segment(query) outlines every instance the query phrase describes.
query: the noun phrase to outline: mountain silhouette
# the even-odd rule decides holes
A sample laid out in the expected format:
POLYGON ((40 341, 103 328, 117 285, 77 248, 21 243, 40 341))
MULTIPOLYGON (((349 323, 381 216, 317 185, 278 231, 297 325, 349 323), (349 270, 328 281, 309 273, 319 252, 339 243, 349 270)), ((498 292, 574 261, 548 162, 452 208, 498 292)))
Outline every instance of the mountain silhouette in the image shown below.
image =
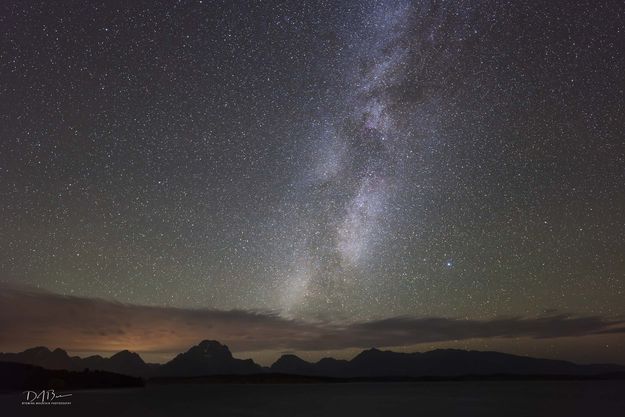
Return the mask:
POLYGON ((49 369, 57 369, 78 370, 75 366, 77 362, 81 358, 75 357, 71 357, 63 350, 59 348, 52 351, 46 347, 42 346, 31 348, 19 353, 4 353, 0 354, 0 361, 13 362, 36 365, 49 369))
POLYGON ((234 375, 246 374, 261 373, 263 368, 250 359, 244 360, 234 358, 227 346, 223 345, 216 341, 205 340, 197 345, 190 348, 187 352, 179 354, 173 359, 160 367, 157 373, 160 376, 197 376, 223 374, 236 374, 234 375))
POLYGON ((270 368, 272 372, 288 374, 307 375, 318 375, 315 365, 306 361, 293 354, 287 354, 280 357, 270 368))
POLYGON ((153 375, 153 367, 145 363, 141 357, 137 353, 131 352, 126 349, 115 354, 109 358, 104 358, 98 355, 88 357, 82 360, 82 368, 96 369, 136 376, 142 376, 144 377, 153 375))
POLYGON ((35 347, 19 353, 0 353, 0 362, 13 362, 34 365, 48 369, 59 370, 82 371, 86 369, 110 372, 146 378, 157 377, 192 377, 216 375, 235 375, 274 374, 340 378, 394 378, 478 376, 497 375, 568 375, 589 376, 625 372, 625 366, 606 364, 582 365, 560 360, 540 359, 495 352, 440 349, 422 353, 404 353, 371 349, 365 350, 350 360, 339 360, 332 358, 325 358, 313 363, 304 360, 293 354, 285 354, 268 368, 263 368, 250 359, 245 360, 234 358, 228 347, 216 341, 205 340, 162 365, 145 363, 138 354, 126 350, 119 352, 108 358, 96 355, 83 358, 68 355, 63 349, 51 350, 45 347, 35 347))
POLYGON ((146 364, 138 354, 124 350, 108 358, 97 355, 81 358, 77 356, 70 357, 67 352, 59 348, 52 351, 46 347, 35 347, 19 353, 0 353, 0 361, 5 362, 11 362, 27 364, 39 366, 51 370, 59 370, 82 371, 86 369, 104 371, 140 377, 147 377, 152 375, 154 367, 152 365, 146 364))
POLYGON ((313 376, 348 377, 411 377, 434 376, 490 375, 502 374, 517 375, 592 375, 625 371, 625 367, 617 365, 580 365, 565 361, 533 358, 494 352, 470 351, 451 349, 440 349, 422 353, 403 353, 380 350, 373 348, 362 352, 350 361, 341 361, 330 358, 326 358, 314 363, 307 362, 293 355, 285 355, 278 359, 270 368, 272 372, 313 376))

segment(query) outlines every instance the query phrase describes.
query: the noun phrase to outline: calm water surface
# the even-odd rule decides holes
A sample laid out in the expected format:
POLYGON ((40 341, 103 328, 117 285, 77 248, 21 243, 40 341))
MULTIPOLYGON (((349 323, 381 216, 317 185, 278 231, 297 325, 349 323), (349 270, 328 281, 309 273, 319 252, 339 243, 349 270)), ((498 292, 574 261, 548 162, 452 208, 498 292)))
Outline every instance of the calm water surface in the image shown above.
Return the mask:
POLYGON ((74 391, 71 398, 72 405, 21 406, 22 394, 0 394, 0 416, 84 416, 88 417, 157 416, 177 417, 194 416, 379 416, 490 416, 505 417, 528 416, 591 416, 595 417, 625 416, 625 381, 558 382, 447 382, 272 385, 192 384, 154 385, 141 389, 74 391))

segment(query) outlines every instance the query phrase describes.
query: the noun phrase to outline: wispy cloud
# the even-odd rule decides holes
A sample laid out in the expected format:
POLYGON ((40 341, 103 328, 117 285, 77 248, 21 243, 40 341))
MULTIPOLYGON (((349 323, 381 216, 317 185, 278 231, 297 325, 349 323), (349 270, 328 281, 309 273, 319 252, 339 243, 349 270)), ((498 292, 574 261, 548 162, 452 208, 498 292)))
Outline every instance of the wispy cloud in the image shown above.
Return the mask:
POLYGON ((19 286, 0 284, 0 350, 9 351, 37 345, 60 346, 73 351, 114 351, 126 348, 142 352, 178 352, 203 339, 215 339, 227 344, 235 351, 286 350, 321 350, 397 346, 480 338, 549 338, 572 337, 611 333, 625 333, 625 319, 597 316, 574 316, 554 313, 538 317, 509 317, 484 320, 470 320, 436 317, 394 317, 381 320, 343 324, 331 323, 316 323, 287 319, 275 313, 234 310, 187 309, 132 305, 97 299, 66 296, 19 286))

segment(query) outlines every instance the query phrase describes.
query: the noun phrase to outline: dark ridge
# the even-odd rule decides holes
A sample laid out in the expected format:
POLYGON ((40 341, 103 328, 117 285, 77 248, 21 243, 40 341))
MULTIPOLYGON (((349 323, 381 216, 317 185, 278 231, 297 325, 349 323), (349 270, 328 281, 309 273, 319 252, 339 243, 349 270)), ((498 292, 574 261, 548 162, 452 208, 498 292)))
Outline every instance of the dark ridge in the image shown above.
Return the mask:
POLYGON ((589 376, 625 372, 625 366, 600 364, 590 365, 581 365, 565 361, 533 358, 494 352, 468 351, 453 349, 440 349, 422 353, 403 353, 373 349, 369 349, 360 353, 350 361, 342 361, 326 358, 316 363, 309 363, 293 355, 286 355, 277 360, 270 368, 271 372, 312 376, 326 376, 344 378, 408 378, 437 377, 450 378, 471 375, 477 376, 496 375, 554 375, 589 376))
POLYGON ((79 372, 63 370, 50 370, 37 366, 20 363, 0 362, 0 390, 30 390, 65 389, 63 390, 116 388, 135 387, 141 387, 145 385, 144 381, 140 378, 103 371, 87 371, 79 372))

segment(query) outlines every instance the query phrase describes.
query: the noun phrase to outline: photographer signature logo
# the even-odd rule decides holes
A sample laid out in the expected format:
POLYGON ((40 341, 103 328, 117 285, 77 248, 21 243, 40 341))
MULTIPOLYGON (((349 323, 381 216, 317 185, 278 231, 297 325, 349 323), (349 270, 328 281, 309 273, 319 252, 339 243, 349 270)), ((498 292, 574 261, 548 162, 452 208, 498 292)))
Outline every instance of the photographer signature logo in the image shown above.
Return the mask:
POLYGON ((47 389, 49 390, 33 391, 23 391, 25 401, 22 401, 21 405, 71 405, 71 401, 62 399, 72 396, 72 394, 65 394, 55 393, 54 389, 47 389))

